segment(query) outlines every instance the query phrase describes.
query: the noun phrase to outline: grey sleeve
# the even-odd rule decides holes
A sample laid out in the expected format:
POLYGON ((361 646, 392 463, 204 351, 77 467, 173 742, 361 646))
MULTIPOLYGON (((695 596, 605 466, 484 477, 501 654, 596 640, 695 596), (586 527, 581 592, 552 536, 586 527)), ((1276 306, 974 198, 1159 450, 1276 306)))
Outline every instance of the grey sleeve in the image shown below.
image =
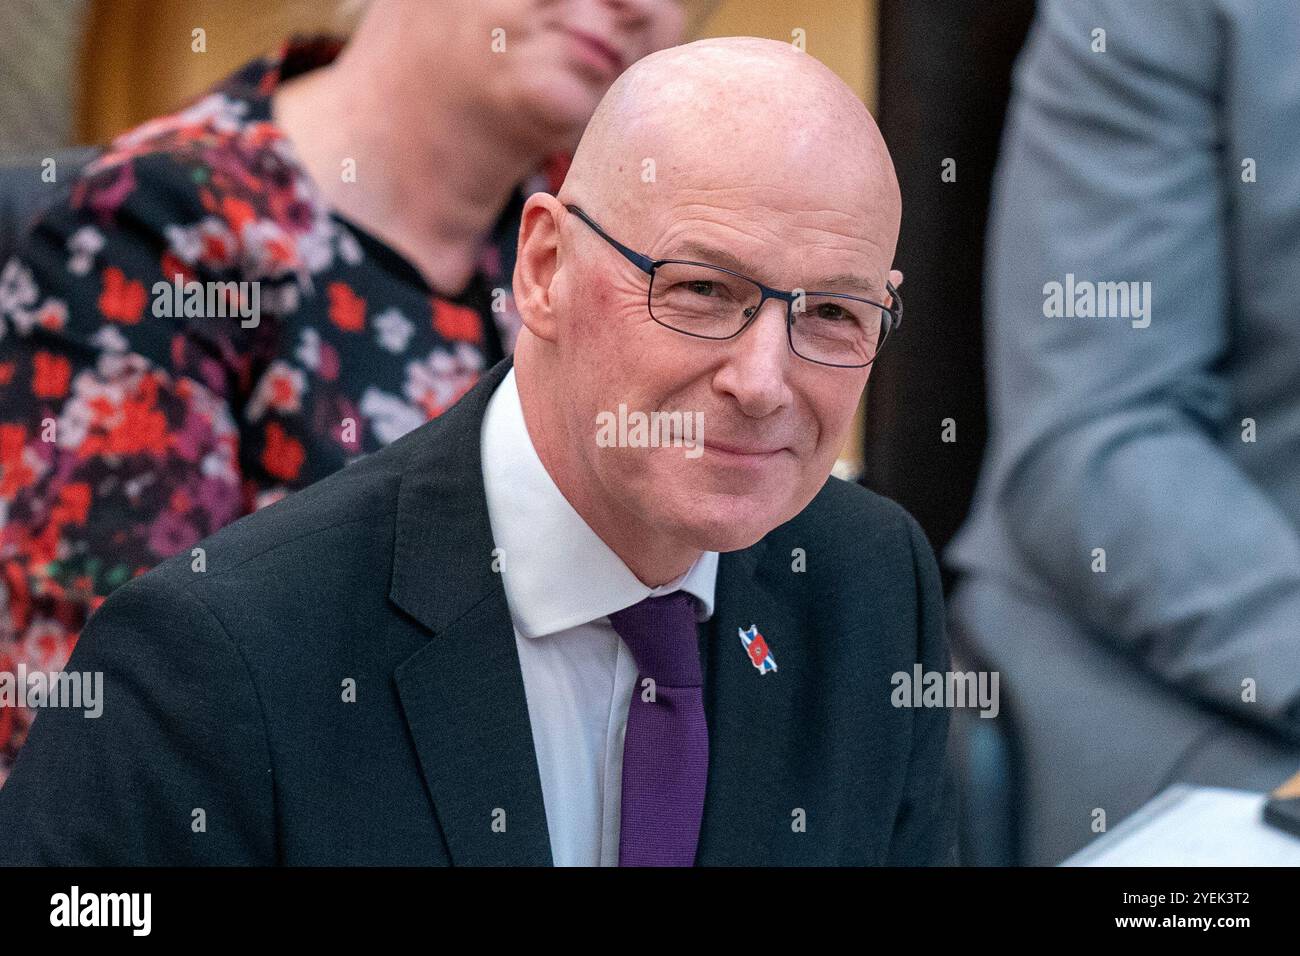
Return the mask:
POLYGON ((37 714, 27 742, 0 793, 0 865, 268 865, 276 862, 271 766, 262 710, 241 654, 207 607, 185 590, 151 575, 126 584, 109 597, 84 629, 63 673, 102 678, 101 692, 81 707, 42 707, 37 714))
POLYGON ((1206 0, 1045 0, 1020 63, 995 192, 987 270, 991 421, 1007 467, 997 498, 1018 550, 1082 621, 1134 654, 1152 673, 1203 700, 1275 729, 1293 732, 1298 723, 1288 711, 1300 691, 1300 536, 1286 517, 1224 450, 1219 441, 1239 440, 1241 418, 1221 369, 1230 347, 1231 261, 1228 223, 1229 179, 1240 174, 1240 158, 1223 149, 1220 116, 1236 108, 1218 81, 1225 69, 1219 6, 1206 0), (1077 280, 1150 283, 1149 313, 1124 317, 1048 317, 1050 284, 1071 275, 1077 280), (1242 701, 1247 680, 1257 684, 1257 702, 1242 701), (1105 571, 1095 570, 1096 549, 1104 549, 1105 571))

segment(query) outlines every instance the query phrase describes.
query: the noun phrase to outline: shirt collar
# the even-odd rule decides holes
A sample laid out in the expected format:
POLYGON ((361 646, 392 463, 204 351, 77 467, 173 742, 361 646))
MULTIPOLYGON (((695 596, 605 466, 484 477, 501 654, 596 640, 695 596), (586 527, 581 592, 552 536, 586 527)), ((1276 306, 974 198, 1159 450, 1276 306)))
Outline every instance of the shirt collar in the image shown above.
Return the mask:
POLYGON ((598 619, 650 597, 682 590, 696 598, 697 620, 706 620, 713 614, 718 552, 704 551, 689 570, 673 582, 654 588, 644 585, 578 514, 557 487, 536 453, 526 426, 512 367, 489 401, 482 425, 482 461, 489 517, 513 624, 524 637, 536 638, 598 619))

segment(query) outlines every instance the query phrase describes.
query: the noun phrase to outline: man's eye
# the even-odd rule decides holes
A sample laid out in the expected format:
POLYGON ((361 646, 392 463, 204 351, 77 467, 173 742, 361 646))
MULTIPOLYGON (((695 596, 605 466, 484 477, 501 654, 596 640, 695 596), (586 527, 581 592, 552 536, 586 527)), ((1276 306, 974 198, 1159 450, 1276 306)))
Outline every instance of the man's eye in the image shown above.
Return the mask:
POLYGON ((828 303, 819 304, 815 314, 819 318, 834 321, 855 321, 855 316, 850 312, 839 305, 828 303))
POLYGON ((714 281, 709 280, 694 280, 683 284, 689 291, 697 295, 704 296, 711 296, 715 295, 716 290, 714 281))

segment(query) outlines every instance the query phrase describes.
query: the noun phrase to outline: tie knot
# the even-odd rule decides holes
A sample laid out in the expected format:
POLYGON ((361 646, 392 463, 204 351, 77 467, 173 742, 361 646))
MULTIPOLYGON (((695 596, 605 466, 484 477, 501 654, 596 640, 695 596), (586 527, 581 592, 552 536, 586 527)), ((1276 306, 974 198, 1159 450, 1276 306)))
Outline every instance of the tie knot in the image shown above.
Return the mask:
POLYGON ((658 684, 669 687, 693 687, 702 684, 697 625, 691 596, 681 590, 666 595, 646 598, 634 605, 608 615, 611 624, 633 654, 640 675, 651 677, 658 684))

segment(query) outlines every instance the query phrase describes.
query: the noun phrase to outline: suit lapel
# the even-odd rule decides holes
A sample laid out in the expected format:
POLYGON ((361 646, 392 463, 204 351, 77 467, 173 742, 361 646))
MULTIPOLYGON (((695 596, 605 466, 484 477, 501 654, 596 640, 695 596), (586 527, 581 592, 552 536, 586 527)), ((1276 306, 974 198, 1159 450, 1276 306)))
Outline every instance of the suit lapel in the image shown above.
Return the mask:
POLYGON ((791 730, 784 725, 801 676, 804 641, 799 622, 774 587, 764 583, 759 568, 767 547, 765 540, 746 550, 720 554, 714 614, 701 631, 701 659, 704 665, 705 708, 710 740, 709 773, 696 866, 789 864, 798 859, 789 852, 798 847, 785 838, 791 808, 797 805, 794 782, 789 779, 790 763, 772 743, 786 739, 791 730), (763 674, 752 664, 737 631, 755 625, 768 643, 778 669, 763 674))
POLYGON ((552 865, 552 859, 540 781, 514 633, 500 574, 493 569, 493 543, 481 470, 480 431, 487 402, 511 366, 509 358, 495 366, 451 410, 406 438, 412 443, 398 497, 390 600, 432 634, 427 642, 395 670, 395 682, 422 771, 454 865, 552 865))

